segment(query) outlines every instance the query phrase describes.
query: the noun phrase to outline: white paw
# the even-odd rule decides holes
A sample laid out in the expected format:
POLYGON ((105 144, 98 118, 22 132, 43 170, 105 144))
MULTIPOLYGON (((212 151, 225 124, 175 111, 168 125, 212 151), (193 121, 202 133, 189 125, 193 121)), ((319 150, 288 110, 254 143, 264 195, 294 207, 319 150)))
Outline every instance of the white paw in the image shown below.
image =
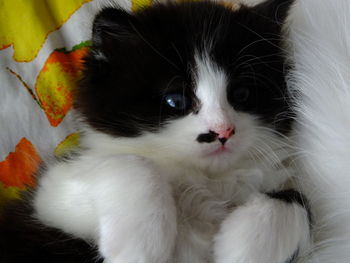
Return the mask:
POLYGON ((303 249, 307 247, 310 241, 309 221, 307 211, 298 203, 273 198, 260 194, 253 197, 244 205, 237 208, 224 220, 219 231, 214 240, 214 253, 215 263, 287 263, 299 249, 303 249))
POLYGON ((98 221, 97 240, 100 253, 105 258, 105 262, 112 263, 165 263, 172 255, 175 243, 177 229, 176 218, 176 210, 170 186, 153 166, 153 164, 142 159, 128 157, 126 158, 120 158, 121 162, 115 161, 111 164, 103 166, 104 171, 100 171, 98 192, 95 196, 98 216, 98 221))
POLYGON ((106 224, 101 226, 101 238, 99 244, 100 253, 103 255, 107 262, 116 263, 165 263, 171 256, 173 250, 176 233, 176 224, 171 224, 175 222, 164 221, 164 219, 167 215, 159 213, 152 216, 146 216, 140 213, 139 218, 128 218, 127 214, 123 220, 112 220, 114 221, 113 225, 108 224, 108 218, 100 222, 106 224))

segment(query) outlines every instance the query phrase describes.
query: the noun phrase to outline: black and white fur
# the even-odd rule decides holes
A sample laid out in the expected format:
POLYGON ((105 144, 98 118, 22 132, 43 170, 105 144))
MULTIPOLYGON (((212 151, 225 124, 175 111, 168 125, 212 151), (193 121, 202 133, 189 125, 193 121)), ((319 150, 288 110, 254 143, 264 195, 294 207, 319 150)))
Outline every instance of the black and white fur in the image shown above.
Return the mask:
POLYGON ((93 28, 93 45, 85 63, 85 74, 76 95, 76 109, 83 127, 82 149, 78 155, 68 160, 50 165, 42 175, 32 199, 33 216, 41 225, 56 229, 96 246, 105 263, 168 263, 173 262, 258 263, 282 263, 291 262, 308 247, 310 237, 308 213, 301 195, 292 190, 284 190, 294 171, 284 164, 290 155, 288 136, 292 118, 284 79, 285 65, 282 49, 282 26, 293 0, 270 0, 254 7, 241 6, 235 9, 216 3, 204 2, 159 4, 132 14, 117 8, 106 8, 97 15, 93 28))

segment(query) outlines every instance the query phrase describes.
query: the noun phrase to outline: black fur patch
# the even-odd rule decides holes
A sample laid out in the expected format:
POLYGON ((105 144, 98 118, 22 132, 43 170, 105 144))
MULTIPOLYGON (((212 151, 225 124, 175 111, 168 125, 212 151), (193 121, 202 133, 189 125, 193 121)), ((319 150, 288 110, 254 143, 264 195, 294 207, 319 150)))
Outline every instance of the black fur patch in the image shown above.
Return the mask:
POLYGON ((204 133, 199 135, 196 140, 200 143, 210 143, 216 140, 217 140, 218 136, 218 134, 212 131, 208 132, 210 133, 204 133))
POLYGON ((106 8, 95 18, 93 30, 93 47, 85 62, 85 75, 77 92, 75 107, 85 116, 88 123, 94 128, 113 135, 131 137, 140 135, 144 131, 156 132, 170 120, 199 110, 194 88, 195 68, 194 54, 208 52, 211 59, 227 72, 229 80, 227 91, 228 100, 235 109, 255 114, 282 132, 288 131, 291 120, 288 115, 289 110, 284 77, 284 61, 281 37, 281 25, 293 0, 271 0, 252 8, 242 7, 237 11, 211 2, 184 2, 173 4, 159 4, 132 14, 116 8, 106 8), (190 98, 192 107, 184 111, 175 111, 164 102, 164 96, 170 93, 180 93, 190 98), (249 97, 243 101, 235 100, 234 91, 242 87, 249 88, 249 97))
POLYGON ((0 214, 0 263, 22 263, 26 262, 45 263, 102 263, 103 259, 98 254, 95 248, 86 242, 80 239, 74 238, 56 229, 45 226, 32 217, 33 211, 29 204, 23 200, 10 202, 0 214))

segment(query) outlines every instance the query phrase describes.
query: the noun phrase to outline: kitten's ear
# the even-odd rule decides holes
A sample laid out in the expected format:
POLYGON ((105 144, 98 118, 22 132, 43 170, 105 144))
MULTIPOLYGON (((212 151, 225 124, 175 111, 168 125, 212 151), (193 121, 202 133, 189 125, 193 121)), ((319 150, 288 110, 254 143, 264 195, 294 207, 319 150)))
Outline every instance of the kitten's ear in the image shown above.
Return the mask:
POLYGON ((107 51, 111 49, 119 43, 124 43, 128 41, 131 41, 136 38, 135 30, 133 28, 133 23, 134 17, 126 11, 124 10, 113 8, 104 8, 95 18, 93 24, 92 41, 94 46, 99 48, 104 51, 107 51))
POLYGON ((292 5, 295 1, 293 0, 266 0, 266 1, 253 7, 254 11, 261 15, 262 15, 270 19, 277 24, 282 25, 289 13, 289 11, 292 5))

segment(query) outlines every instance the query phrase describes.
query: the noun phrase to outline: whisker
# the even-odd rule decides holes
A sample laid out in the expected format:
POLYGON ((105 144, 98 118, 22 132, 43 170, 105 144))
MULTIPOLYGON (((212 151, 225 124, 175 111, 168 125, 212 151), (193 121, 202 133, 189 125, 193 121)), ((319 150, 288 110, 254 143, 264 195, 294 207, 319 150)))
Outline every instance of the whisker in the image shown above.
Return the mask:
POLYGON ((281 47, 270 41, 271 40, 275 40, 279 41, 281 40, 280 36, 276 35, 278 37, 276 38, 266 38, 261 35, 255 31, 251 29, 247 26, 241 23, 238 24, 240 25, 252 33, 261 38, 261 41, 266 41, 268 42, 275 47, 281 50, 282 50, 281 47))

